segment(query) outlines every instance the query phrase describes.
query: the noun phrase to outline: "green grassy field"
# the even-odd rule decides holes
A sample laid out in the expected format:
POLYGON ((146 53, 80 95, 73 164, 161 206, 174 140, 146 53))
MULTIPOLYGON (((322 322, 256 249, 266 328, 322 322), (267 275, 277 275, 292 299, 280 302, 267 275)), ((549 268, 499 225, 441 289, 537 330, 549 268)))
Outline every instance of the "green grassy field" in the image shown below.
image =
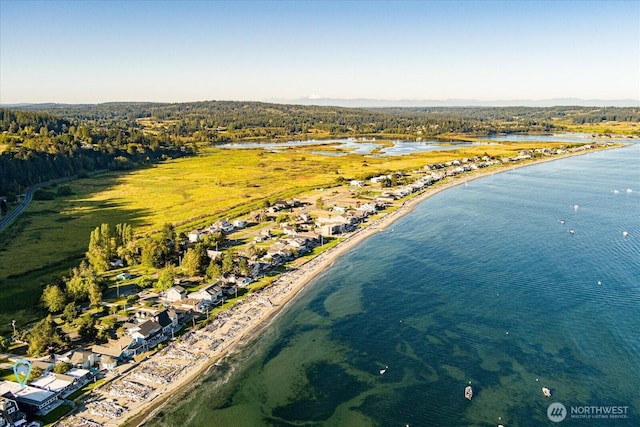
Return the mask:
MULTIPOLYGON (((262 149, 238 150, 209 148, 194 157, 171 160, 132 172, 112 172, 70 182, 74 195, 49 201, 36 201, 7 229, 0 234, 0 333, 8 333, 12 318, 21 326, 40 318, 45 314, 37 305, 43 286, 68 273, 69 269, 78 265, 87 247, 91 230, 105 222, 113 225, 126 222, 132 225, 136 234, 144 235, 160 229, 164 223, 174 223, 178 232, 201 228, 220 218, 234 218, 258 209, 266 200, 287 199, 316 188, 336 186, 340 177, 347 181, 394 170, 412 170, 426 165, 464 157, 487 154, 494 156, 512 155, 521 150, 555 145, 551 143, 508 143, 467 147, 459 150, 439 151, 394 157, 365 157, 360 155, 330 156, 310 153, 318 147, 292 148, 272 153, 262 149)), ((321 151, 331 150, 326 145, 321 151)))
POLYGON ((560 121, 558 123, 564 125, 568 131, 575 132, 589 133, 601 135, 603 134, 620 135, 635 135, 636 137, 640 137, 640 123, 628 122, 603 122, 595 124, 582 124, 564 123, 560 121))

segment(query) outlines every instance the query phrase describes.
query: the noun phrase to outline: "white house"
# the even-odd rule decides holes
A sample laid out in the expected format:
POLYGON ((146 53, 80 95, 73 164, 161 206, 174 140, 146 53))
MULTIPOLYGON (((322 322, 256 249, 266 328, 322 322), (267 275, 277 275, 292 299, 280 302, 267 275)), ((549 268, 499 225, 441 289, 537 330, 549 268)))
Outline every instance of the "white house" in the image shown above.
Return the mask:
POLYGON ((190 243, 197 243, 205 234, 205 233, 199 230, 194 230, 189 233, 188 238, 190 243))
POLYGON ((75 350, 69 358, 69 363, 76 367, 80 367, 86 369, 87 369, 95 365, 96 361, 96 356, 92 352, 84 350, 75 350))
POLYGON ((233 226, 236 228, 241 229, 247 226, 247 221, 238 219, 233 222, 233 226))
POLYGON ((230 276, 228 282, 240 287, 244 287, 254 281, 255 280, 250 277, 242 276, 237 277, 235 276, 230 276))
POLYGON ((210 259, 216 261, 214 260, 222 259, 223 255, 223 253, 222 251, 218 251, 209 249, 207 251, 207 257, 210 259))
POLYGON ((215 304, 218 300, 222 298, 222 291, 220 287, 216 285, 211 285, 207 287, 195 292, 193 292, 187 295, 189 299, 194 299, 203 301, 207 301, 213 304, 215 304))
POLYGON ((185 298, 186 298, 186 293, 185 289, 181 286, 177 285, 170 288, 166 291, 166 300, 169 302, 179 301, 185 298))
POLYGON ((226 233, 231 233, 234 229, 234 225, 230 223, 228 219, 224 219, 216 222, 211 226, 214 227, 218 230, 220 230, 226 233))

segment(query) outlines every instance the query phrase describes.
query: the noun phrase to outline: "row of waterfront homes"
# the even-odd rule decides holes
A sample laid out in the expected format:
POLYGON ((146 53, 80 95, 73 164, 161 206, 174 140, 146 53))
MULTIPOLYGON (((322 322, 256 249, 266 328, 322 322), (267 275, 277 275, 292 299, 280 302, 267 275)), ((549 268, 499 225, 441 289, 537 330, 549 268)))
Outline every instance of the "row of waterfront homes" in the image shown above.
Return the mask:
MULTIPOLYGON (((336 206, 312 219, 302 203, 295 200, 291 202, 278 201, 267 209, 272 213, 283 211, 291 212, 291 221, 279 224, 284 236, 274 240, 263 256, 250 260, 250 274, 245 277, 231 276, 193 292, 188 293, 178 280, 173 287, 160 294, 140 293, 140 308, 124 325, 126 332, 123 336, 103 344, 55 356, 53 361, 38 361, 32 362, 44 372, 42 376, 22 388, 17 382, 0 381, 0 427, 28 425, 26 414, 43 415, 65 402, 65 398, 92 380, 99 371, 112 371, 119 364, 172 338, 177 331, 197 316, 223 301, 225 297, 250 283, 258 276, 322 244, 322 236, 333 236, 353 231, 369 216, 403 198, 448 177, 501 163, 518 162, 536 155, 555 155, 575 150, 585 150, 593 146, 581 146, 572 150, 560 149, 545 149, 521 153, 513 158, 491 159, 487 157, 455 160, 447 163, 425 166, 420 172, 419 177, 410 184, 384 192, 377 197, 364 203, 358 202, 355 207, 336 206), (74 367, 63 375, 52 372, 54 362, 68 362, 74 367), (145 301, 164 306, 161 310, 146 309, 141 306, 145 301)), ((189 244, 195 244, 206 234, 221 231, 226 234, 245 227, 247 223, 243 220, 230 221, 222 219, 204 230, 195 230, 188 235, 189 244)), ((271 230, 265 230, 256 237, 255 241, 267 241, 272 239, 271 230)), ((393 178, 387 174, 369 179, 372 185, 393 178)), ((212 260, 222 256, 222 252, 210 250, 207 254, 212 260)), ((355 180, 349 184, 353 187, 362 187, 368 184, 363 181, 355 180)))

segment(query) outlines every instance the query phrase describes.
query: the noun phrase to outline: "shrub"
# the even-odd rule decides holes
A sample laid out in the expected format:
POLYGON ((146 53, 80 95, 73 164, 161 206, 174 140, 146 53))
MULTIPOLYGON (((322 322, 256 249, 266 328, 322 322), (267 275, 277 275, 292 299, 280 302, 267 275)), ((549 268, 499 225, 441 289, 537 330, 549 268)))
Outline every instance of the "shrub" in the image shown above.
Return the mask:
POLYGON ((53 200, 55 197, 53 193, 49 191, 47 191, 43 189, 37 189, 34 194, 33 199, 36 200, 53 200))
POLYGON ((53 370, 54 373, 63 374, 70 370, 72 366, 71 365, 67 363, 61 362, 62 363, 55 364, 53 370))
POLYGON ((69 196, 73 194, 73 192, 71 186, 67 185, 62 185, 57 188, 57 196, 69 196))

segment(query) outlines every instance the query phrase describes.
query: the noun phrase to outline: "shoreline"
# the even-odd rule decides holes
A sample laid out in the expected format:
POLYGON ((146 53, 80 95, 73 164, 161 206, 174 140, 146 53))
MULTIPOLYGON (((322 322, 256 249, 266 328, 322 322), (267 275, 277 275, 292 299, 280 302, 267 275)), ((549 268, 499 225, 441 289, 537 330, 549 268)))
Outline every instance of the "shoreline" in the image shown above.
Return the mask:
MULTIPOLYGON (((340 255, 354 248, 366 239, 384 230, 398 219, 409 213, 419 204, 440 192, 473 180, 541 163, 601 151, 597 149, 564 154, 469 172, 449 178, 425 189, 404 202, 394 210, 379 217, 348 235, 335 246, 310 259, 295 269, 279 275, 271 284, 259 291, 254 292, 219 314, 217 320, 196 331, 188 332, 185 336, 193 334, 194 338, 193 345, 184 348, 202 357, 194 362, 185 363, 174 380, 165 384, 146 382, 156 389, 140 402, 129 401, 121 418, 110 419, 88 414, 87 409, 73 415, 97 421, 106 426, 143 426, 168 404, 182 397, 198 385, 200 379, 214 366, 228 355, 238 351, 258 336, 309 283, 334 263, 340 255)), ((107 399, 112 398, 103 391, 105 385, 124 380, 130 376, 136 378, 132 372, 145 363, 166 363, 162 358, 163 349, 113 378, 93 393, 107 399)), ((169 342, 164 348, 181 348, 183 340, 169 342)), ((621 147, 619 145, 603 149, 621 147)))

